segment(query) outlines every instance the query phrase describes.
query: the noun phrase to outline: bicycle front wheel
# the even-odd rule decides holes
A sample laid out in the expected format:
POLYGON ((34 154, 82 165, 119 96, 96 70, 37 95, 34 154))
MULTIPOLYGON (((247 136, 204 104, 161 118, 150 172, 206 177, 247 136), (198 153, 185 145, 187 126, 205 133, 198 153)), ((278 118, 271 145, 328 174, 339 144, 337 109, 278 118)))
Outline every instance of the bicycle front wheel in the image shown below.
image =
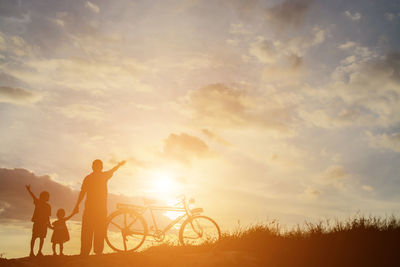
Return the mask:
POLYGON ((200 215, 196 215, 198 216, 193 216, 184 221, 180 229, 179 236, 179 240, 182 245, 196 245, 194 246, 205 244, 217 242, 221 237, 221 232, 219 227, 217 223, 212 219, 208 217, 200 215))
POLYGON ((139 248, 143 243, 147 235, 147 225, 143 217, 139 214, 132 210, 119 210, 109 215, 107 222, 107 228, 106 241, 109 246, 114 250, 118 252, 124 252, 133 251, 139 248))

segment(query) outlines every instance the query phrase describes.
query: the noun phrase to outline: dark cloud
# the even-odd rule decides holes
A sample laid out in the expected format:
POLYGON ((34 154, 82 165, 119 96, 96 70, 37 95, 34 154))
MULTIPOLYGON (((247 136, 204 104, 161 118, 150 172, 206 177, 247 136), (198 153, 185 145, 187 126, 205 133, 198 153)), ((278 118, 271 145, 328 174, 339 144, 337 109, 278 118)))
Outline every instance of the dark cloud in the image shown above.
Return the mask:
POLYGON ((73 203, 77 198, 77 192, 66 186, 53 181, 49 176, 37 176, 30 172, 24 169, 6 169, 2 168, 0 171, 0 220, 5 220, 9 219, 18 220, 25 220, 29 221, 32 215, 34 207, 32 200, 25 188, 25 185, 30 184, 33 192, 38 196, 41 192, 47 190, 50 194, 50 203, 52 207, 52 215, 54 215, 57 208, 64 208, 68 212, 72 210, 74 203, 73 203))
POLYGON ((372 64, 372 70, 373 72, 377 71, 387 73, 389 73, 391 78, 396 81, 400 83, 400 52, 396 51, 391 51, 393 52, 388 53, 383 60, 372 64))
POLYGON ((35 102, 40 99, 39 95, 27 90, 19 88, 14 88, 5 86, 1 86, 0 89, 0 102, 10 103, 17 104, 26 104, 35 102))
POLYGON ((262 18, 267 21, 269 26, 274 28, 278 30, 284 30, 291 27, 297 27, 303 24, 306 15, 312 4, 313 0, 285 0, 281 2, 270 7, 266 7, 265 2, 258 0, 248 0, 244 1, 240 0, 223 0, 223 2, 235 10, 242 19, 253 20, 258 18, 262 18))
POLYGON ((304 19, 306 14, 313 0, 287 0, 270 8, 266 9, 266 14, 267 20, 279 29, 282 30, 288 27, 296 27, 303 24, 304 19))
POLYGON ((214 154, 205 142, 199 138, 194 136, 189 135, 185 133, 177 134, 171 133, 164 141, 164 146, 163 153, 169 158, 175 159, 180 161, 184 163, 190 163, 190 161, 196 158, 203 158, 211 156, 214 154))
MULTIPOLYGON (((4 222, 14 220, 30 221, 34 209, 34 205, 31 197, 26 190, 25 185, 30 184, 31 186, 31 190, 38 196, 43 191, 48 191, 50 194, 50 198, 49 203, 52 208, 52 216, 55 217, 57 209, 64 208, 67 213, 71 212, 76 202, 79 191, 73 189, 66 185, 61 184, 53 180, 47 175, 41 176, 37 176, 33 173, 25 169, 10 169, 0 168, 0 222, 4 222)), ((122 195, 109 194, 108 201, 108 207, 109 211, 114 211, 117 203, 122 203, 143 204, 142 199, 138 197, 129 197, 122 195)), ((75 220, 80 219, 80 216, 74 216, 75 220)), ((81 204, 81 210, 83 210, 83 204, 81 204)))
POLYGON ((24 82, 17 78, 13 76, 3 72, 0 72, 0 86, 13 87, 28 87, 28 85, 24 82))

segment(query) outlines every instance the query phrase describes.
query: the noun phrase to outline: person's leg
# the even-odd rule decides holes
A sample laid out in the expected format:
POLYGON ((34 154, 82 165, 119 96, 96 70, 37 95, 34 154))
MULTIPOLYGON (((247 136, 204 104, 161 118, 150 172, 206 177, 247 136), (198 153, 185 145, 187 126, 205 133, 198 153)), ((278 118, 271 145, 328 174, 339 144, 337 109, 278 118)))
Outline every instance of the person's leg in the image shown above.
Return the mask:
POLYGON ((42 237, 40 237, 40 241, 38 254, 36 255, 42 256, 43 254, 42 253, 42 249, 44 241, 44 238, 42 237))
POLYGON ((96 218, 93 218, 93 216, 89 216, 89 214, 85 213, 84 214, 82 218, 81 237, 81 250, 80 254, 85 256, 90 254, 90 251, 92 247, 92 243, 94 230, 94 223, 96 218))
POLYGON ((60 255, 64 255, 63 252, 63 243, 59 243, 60 249, 60 255))
POLYGON ((52 247, 53 255, 57 255, 56 250, 56 243, 52 243, 52 247))
POLYGON ((96 221, 94 236, 94 252, 99 255, 101 255, 103 253, 104 245, 104 241, 106 234, 106 212, 105 212, 101 214, 100 213, 96 221))
POLYGON ((31 257, 34 256, 34 244, 36 239, 37 238, 32 235, 31 241, 30 244, 30 255, 31 257))

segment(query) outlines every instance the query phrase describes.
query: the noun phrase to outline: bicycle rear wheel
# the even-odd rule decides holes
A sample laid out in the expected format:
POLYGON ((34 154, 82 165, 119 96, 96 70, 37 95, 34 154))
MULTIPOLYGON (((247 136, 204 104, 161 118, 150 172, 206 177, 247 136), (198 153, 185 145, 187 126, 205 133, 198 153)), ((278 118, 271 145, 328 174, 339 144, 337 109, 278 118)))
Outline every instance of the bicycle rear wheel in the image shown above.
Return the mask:
POLYGON ((144 219, 141 215, 136 212, 132 210, 119 210, 109 215, 107 222, 107 228, 106 241, 109 246, 114 250, 118 252, 124 252, 133 251, 139 248, 143 243, 147 235, 147 225, 144 219))
POLYGON ((190 217, 184 221, 180 229, 179 236, 179 240, 182 245, 195 245, 195 246, 204 244, 217 242, 221 237, 221 232, 219 227, 217 223, 212 219, 206 216, 198 215, 190 217))

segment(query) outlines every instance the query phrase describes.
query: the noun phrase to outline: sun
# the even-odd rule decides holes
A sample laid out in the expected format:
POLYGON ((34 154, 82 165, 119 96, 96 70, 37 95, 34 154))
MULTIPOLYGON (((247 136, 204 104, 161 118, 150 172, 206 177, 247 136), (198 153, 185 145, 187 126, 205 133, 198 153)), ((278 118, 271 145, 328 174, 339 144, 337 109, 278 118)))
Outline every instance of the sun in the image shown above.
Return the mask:
POLYGON ((164 193, 162 194, 171 193, 175 193, 177 188, 177 185, 175 181, 174 176, 170 173, 166 171, 157 171, 153 173, 152 178, 152 189, 157 193, 164 193))

